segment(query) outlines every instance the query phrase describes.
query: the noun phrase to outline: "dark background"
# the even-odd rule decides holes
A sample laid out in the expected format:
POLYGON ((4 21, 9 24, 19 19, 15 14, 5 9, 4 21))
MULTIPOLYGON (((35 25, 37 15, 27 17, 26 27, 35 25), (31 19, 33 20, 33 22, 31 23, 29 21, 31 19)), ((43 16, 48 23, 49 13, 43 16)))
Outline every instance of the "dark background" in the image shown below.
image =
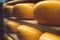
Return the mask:
POLYGON ((2 7, 3 3, 7 0, 0 0, 0 40, 5 40, 4 32, 4 28, 3 17, 4 19, 3 14, 3 5, 2 7))

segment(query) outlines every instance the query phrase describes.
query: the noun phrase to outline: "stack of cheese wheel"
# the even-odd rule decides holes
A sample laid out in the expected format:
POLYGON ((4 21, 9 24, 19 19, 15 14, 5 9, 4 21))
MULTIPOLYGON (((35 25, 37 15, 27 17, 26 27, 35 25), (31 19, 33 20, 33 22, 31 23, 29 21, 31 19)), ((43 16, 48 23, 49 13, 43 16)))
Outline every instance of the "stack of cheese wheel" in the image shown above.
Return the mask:
POLYGON ((44 33, 40 30, 36 28, 30 26, 24 25, 22 25, 18 27, 17 30, 17 35, 19 39, 20 40, 60 40, 60 36, 52 33, 46 32, 44 33))
POLYGON ((15 21, 10 20, 6 19, 4 20, 6 27, 6 29, 7 27, 9 31, 13 33, 15 33, 17 29, 21 24, 15 21))
POLYGON ((15 15, 17 19, 34 19, 33 11, 34 9, 35 3, 19 3, 21 4, 16 4, 14 7, 13 14, 14 12, 14 17, 15 15))
MULTIPOLYGON (((19 39, 20 40, 60 40, 59 36, 60 38, 60 36, 47 32, 43 33, 44 32, 40 30, 31 26, 26 25, 22 25, 19 23, 15 21, 10 20, 6 20, 8 21, 6 24, 12 33, 13 32, 17 33, 17 35, 19 39)), ((7 37, 7 39, 12 39, 9 37, 7 37)), ((53 32, 54 32, 54 31, 53 30, 53 32)))
POLYGON ((27 0, 18 0, 14 1, 10 1, 3 4, 3 7, 4 11, 8 17, 15 17, 13 15, 13 11, 14 5, 15 5, 21 2, 25 2, 27 0))
POLYGON ((41 1, 43 2, 38 2, 35 7, 35 12, 34 10, 35 17, 38 21, 39 24, 49 25, 60 26, 60 2, 58 1, 41 1))
MULTIPOLYGON (((16 32, 17 28, 22 25, 21 23, 11 20, 5 18, 4 21, 4 23, 10 32, 16 32)), ((31 21, 33 20, 29 21, 30 20, 23 20, 24 22, 33 23, 31 24, 36 24, 38 22, 35 20, 31 21)))

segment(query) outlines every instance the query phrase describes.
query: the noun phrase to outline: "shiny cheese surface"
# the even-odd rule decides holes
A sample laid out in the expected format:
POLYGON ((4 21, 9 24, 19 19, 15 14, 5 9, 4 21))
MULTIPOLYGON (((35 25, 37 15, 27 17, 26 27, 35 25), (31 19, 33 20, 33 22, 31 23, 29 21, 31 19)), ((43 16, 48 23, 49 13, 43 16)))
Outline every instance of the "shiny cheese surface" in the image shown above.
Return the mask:
POLYGON ((40 24, 53 25, 59 25, 60 27, 60 2, 56 1, 41 1, 43 2, 39 2, 36 4, 34 13, 35 17, 38 21, 40 24))
POLYGON ((17 28, 21 25, 20 23, 13 21, 8 21, 6 24, 10 30, 12 32, 16 32, 17 28))
POLYGON ((17 32, 18 38, 22 40, 38 40, 39 38, 42 34, 42 32, 36 28, 25 25, 20 25, 22 26, 18 27, 17 32))
POLYGON ((59 36, 51 33, 46 32, 44 33, 40 36, 39 40, 60 40, 59 36))
POLYGON ((33 12, 35 4, 33 3, 19 3, 21 4, 17 4, 15 5, 13 13, 15 14, 13 15, 17 17, 15 18, 22 19, 34 19, 34 15, 33 12))
POLYGON ((13 7, 15 6, 11 5, 4 5, 4 10, 6 14, 8 17, 12 17, 13 15, 13 7))

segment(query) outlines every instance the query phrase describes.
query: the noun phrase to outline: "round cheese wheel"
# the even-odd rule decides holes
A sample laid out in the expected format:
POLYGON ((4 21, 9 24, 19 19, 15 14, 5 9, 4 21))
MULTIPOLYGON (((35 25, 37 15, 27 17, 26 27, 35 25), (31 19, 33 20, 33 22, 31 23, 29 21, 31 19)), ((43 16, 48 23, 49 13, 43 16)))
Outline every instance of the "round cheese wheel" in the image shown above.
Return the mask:
POLYGON ((15 6, 10 4, 14 1, 10 1, 10 2, 11 3, 7 2, 3 4, 4 13, 9 17, 13 17, 13 7, 15 6))
POLYGON ((13 9, 14 5, 15 5, 21 2, 26 2, 26 0, 17 0, 13 1, 10 1, 3 4, 3 8, 5 12, 8 17, 14 17, 13 14, 13 9))
POLYGON ((16 4, 14 7, 13 14, 14 12, 14 17, 15 15, 17 19, 34 19, 34 15, 33 12, 35 4, 33 3, 19 3, 21 4, 16 4))
POLYGON ((13 7, 15 6, 11 5, 6 5, 4 8, 4 10, 7 16, 9 17, 13 17, 13 7))
POLYGON ((60 40, 59 36, 51 33, 46 32, 44 33, 40 36, 39 40, 60 40))
POLYGON ((17 33, 19 40, 38 40, 42 33, 41 31, 33 27, 32 27, 25 25, 21 25, 21 26, 17 28, 17 33))
POLYGON ((36 19, 37 19, 39 24, 50 25, 60 26, 60 2, 56 1, 41 1, 43 2, 38 2, 35 7, 34 10, 35 8, 34 13, 36 19))
POLYGON ((17 22, 13 21, 9 21, 6 23, 8 30, 9 28, 10 32, 16 32, 17 29, 21 24, 17 22))

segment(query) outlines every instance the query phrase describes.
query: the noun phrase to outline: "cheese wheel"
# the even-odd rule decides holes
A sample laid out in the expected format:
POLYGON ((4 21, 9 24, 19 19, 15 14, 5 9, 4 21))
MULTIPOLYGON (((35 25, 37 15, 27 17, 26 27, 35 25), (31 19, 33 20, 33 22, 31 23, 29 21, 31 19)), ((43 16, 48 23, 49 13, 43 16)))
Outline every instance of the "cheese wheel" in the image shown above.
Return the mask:
POLYGON ((25 25, 21 25, 21 26, 17 28, 17 33, 19 40, 38 40, 42 33, 41 31, 33 27, 32 27, 25 25))
MULTIPOLYGON (((13 17, 13 9, 14 5, 12 5, 7 2, 8 3, 4 3, 3 5, 4 13, 9 17, 13 17)), ((11 4, 13 1, 10 1, 11 4)))
POLYGON ((49 25, 60 26, 60 2, 56 1, 41 1, 43 2, 38 2, 35 7, 34 13, 35 17, 38 21, 39 24, 49 25))
POLYGON ((6 24, 8 29, 12 32, 16 32, 17 29, 21 24, 17 22, 13 21, 10 21, 10 19, 6 24))
POLYGON ((40 36, 39 40, 60 40, 59 36, 51 33, 46 32, 44 33, 40 36))
POLYGON ((19 3, 21 4, 16 4, 14 7, 13 14, 14 12, 14 17, 15 15, 17 19, 34 19, 34 15, 33 12, 35 4, 33 3, 19 3))
POLYGON ((26 0, 17 0, 13 1, 10 1, 3 4, 3 8, 5 12, 8 17, 14 17, 13 14, 13 9, 14 5, 15 5, 21 2, 26 2, 26 0))
POLYGON ((4 8, 4 10, 7 16, 9 17, 13 17, 13 7, 15 6, 11 5, 6 5, 4 8))

